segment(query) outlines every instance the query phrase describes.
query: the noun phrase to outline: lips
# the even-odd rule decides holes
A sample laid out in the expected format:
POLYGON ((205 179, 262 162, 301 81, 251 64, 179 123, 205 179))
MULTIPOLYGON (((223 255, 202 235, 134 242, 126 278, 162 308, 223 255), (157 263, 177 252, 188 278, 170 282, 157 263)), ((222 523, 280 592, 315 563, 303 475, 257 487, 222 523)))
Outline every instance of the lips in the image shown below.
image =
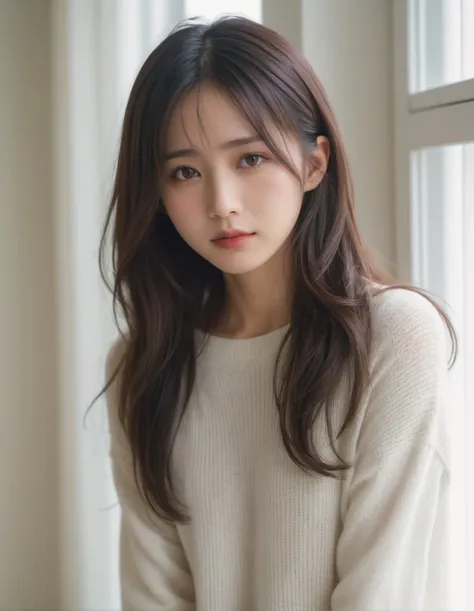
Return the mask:
POLYGON ((245 246, 245 244, 256 234, 237 230, 228 230, 223 232, 217 237, 212 240, 213 243, 220 248, 225 249, 239 249, 245 246))
POLYGON ((248 236, 253 235, 253 233, 240 230, 225 230, 219 234, 212 240, 215 241, 235 238, 243 236, 248 236))

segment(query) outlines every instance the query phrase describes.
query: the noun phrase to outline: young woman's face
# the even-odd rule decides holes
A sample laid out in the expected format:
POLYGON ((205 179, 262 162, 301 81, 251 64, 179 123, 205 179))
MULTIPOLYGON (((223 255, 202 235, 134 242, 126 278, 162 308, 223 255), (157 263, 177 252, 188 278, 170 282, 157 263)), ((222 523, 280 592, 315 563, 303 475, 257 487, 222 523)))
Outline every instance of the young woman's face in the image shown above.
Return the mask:
POLYGON ((166 211, 178 232, 191 248, 223 272, 230 274, 242 274, 250 272, 266 263, 278 253, 284 253, 301 208, 304 191, 314 189, 323 177, 327 164, 327 142, 319 142, 309 159, 304 158, 300 145, 295 138, 282 136, 276 128, 272 134, 276 142, 301 172, 303 186, 274 156, 235 106, 217 90, 210 87, 189 95, 171 117, 165 144, 166 163, 162 194, 166 211))

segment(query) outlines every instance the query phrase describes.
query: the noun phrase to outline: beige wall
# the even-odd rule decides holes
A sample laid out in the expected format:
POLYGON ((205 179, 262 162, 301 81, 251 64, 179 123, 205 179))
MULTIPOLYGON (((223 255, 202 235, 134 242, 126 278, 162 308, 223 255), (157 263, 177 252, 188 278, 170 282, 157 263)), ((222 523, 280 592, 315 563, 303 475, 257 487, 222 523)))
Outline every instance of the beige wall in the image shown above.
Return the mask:
POLYGON ((268 27, 273 29, 285 36, 289 41, 299 49, 302 50, 302 12, 304 8, 302 0, 261 0, 262 4, 262 23, 268 27))
POLYGON ((57 479, 57 408, 56 385, 52 194, 51 181, 49 0, 1 0, 0 7, 0 386, 0 610, 55 609, 57 605, 58 544, 57 479))

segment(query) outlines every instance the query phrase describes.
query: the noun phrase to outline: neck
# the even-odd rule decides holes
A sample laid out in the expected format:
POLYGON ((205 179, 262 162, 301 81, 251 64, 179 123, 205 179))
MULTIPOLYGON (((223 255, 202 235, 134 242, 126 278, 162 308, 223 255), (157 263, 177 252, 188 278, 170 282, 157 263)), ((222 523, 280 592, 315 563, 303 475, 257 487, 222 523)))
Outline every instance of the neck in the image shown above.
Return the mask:
POLYGON ((291 272, 289 262, 285 265, 276 265, 271 261, 259 268, 246 274, 232 275, 225 275, 226 291, 226 308, 216 331, 217 335, 234 338, 247 338, 259 336, 269 333, 290 323, 292 294, 291 283, 291 272))

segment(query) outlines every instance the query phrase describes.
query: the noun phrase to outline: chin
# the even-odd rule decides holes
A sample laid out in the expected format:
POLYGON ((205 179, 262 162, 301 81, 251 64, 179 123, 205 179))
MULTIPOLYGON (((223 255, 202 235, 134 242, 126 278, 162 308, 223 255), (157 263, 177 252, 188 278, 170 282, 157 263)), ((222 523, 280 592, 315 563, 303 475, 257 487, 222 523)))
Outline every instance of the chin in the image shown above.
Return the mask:
POLYGON ((251 273, 266 263, 266 260, 255 260, 251 261, 248 259, 243 261, 243 258, 235 257, 233 261, 223 261, 222 259, 218 260, 213 257, 213 260, 207 259, 210 263, 219 269, 222 273, 232 275, 239 275, 251 273))
POLYGON ((232 275, 238 275, 247 274, 257 269, 261 266, 241 265, 217 265, 213 263, 222 273, 232 275))

